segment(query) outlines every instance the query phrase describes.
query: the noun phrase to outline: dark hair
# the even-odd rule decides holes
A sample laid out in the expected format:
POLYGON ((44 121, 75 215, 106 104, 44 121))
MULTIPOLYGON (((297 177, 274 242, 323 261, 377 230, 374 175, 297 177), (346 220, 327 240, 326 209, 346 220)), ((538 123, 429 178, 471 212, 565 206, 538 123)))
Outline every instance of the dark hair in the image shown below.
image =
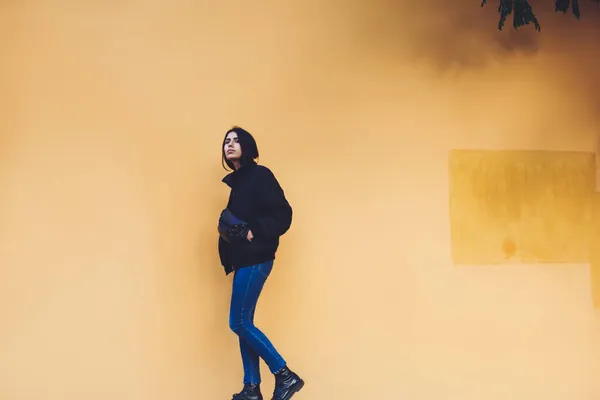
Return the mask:
POLYGON ((259 158, 259 153, 256 141, 250 133, 244 129, 238 126, 234 126, 226 132, 221 146, 222 154, 222 162, 223 168, 227 169, 225 163, 230 170, 235 170, 233 163, 226 158, 225 150, 224 147, 226 138, 229 133, 234 132, 237 134, 242 154, 240 161, 241 166, 249 165, 256 162, 254 161, 259 158))

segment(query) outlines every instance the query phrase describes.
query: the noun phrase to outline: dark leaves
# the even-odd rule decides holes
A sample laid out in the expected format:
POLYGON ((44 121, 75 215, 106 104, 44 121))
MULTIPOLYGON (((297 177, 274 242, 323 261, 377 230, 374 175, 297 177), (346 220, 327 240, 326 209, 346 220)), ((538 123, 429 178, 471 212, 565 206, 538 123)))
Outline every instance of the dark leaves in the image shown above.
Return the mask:
POLYGON ((513 23, 515 30, 522 26, 532 23, 534 24, 536 30, 540 31, 541 28, 536 17, 535 16, 532 9, 527 0, 514 0, 514 16, 513 23))
POLYGON ((580 16, 579 0, 555 0, 555 11, 557 12, 561 12, 566 13, 570 7, 571 5, 572 7, 572 11, 575 17, 579 20, 580 16))
MULTIPOLYGON (((500 18, 498 26, 499 31, 503 29, 506 20, 510 15, 514 13, 513 21, 513 25, 515 29, 527 24, 533 23, 537 31, 541 29, 540 25, 532 9, 527 0, 500 0, 498 10, 500 14, 500 18)), ((482 8, 487 2, 487 0, 482 0, 482 8)))
POLYGON ((576 17, 578 19, 580 18, 580 14, 579 1, 577 0, 573 0, 573 4, 572 9, 573 13, 576 17))
MULTIPOLYGON (((533 23, 536 30, 540 31, 541 29, 540 25, 536 17, 528 0, 499 0, 498 12, 500 13, 500 18, 498 26, 499 30, 503 29, 506 19, 513 13, 513 25, 515 29, 533 23)), ((580 11, 579 0, 555 0, 555 11, 566 13, 571 8, 573 14, 578 20, 580 17, 580 11)), ((482 8, 487 2, 487 0, 482 0, 482 8)), ((600 4, 600 0, 590 0, 593 2, 600 4)))
POLYGON ((569 7, 570 6, 571 0, 555 0, 555 9, 558 13, 558 11, 562 11, 565 14, 569 7))
POLYGON ((499 5, 498 10, 500 13, 500 19, 498 27, 500 31, 502 29, 508 16, 512 14, 513 10, 513 0, 500 0, 500 4, 499 5))

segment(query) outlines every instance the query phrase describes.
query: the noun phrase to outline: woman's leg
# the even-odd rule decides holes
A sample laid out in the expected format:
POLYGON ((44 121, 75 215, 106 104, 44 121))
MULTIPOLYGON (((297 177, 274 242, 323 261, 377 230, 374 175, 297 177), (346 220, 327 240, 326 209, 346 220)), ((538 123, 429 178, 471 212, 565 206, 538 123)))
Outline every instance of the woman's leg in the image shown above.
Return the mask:
POLYGON ((239 336, 241 352, 244 366, 245 381, 256 383, 255 381, 260 379, 259 362, 258 364, 256 355, 264 360, 272 373, 277 372, 287 364, 265 335, 253 324, 253 319, 257 302, 265 282, 271 272, 273 261, 242 268, 235 272, 233 283, 229 322, 231 330, 239 336))
MULTIPOLYGON (((260 384, 261 382, 259 359, 259 355, 248 345, 245 342, 240 336, 239 339, 239 343, 240 349, 244 372, 244 384, 260 384)), ((254 318, 254 312, 256 308, 255 306, 250 317, 253 324, 254 318)))

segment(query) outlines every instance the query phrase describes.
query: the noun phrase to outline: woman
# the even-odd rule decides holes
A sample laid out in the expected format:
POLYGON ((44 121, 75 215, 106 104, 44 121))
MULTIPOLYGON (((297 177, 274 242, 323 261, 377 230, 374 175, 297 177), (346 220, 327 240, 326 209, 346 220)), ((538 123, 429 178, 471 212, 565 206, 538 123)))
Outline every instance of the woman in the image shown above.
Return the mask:
POLYGON ((272 269, 280 237, 290 228, 292 219, 292 210, 278 182, 272 172, 266 167, 257 165, 255 161, 259 155, 256 142, 250 133, 239 127, 234 127, 226 133, 222 148, 222 159, 232 171, 223 180, 231 189, 228 203, 219 220, 219 253, 221 262, 227 274, 234 272, 230 310, 230 329, 238 335, 244 374, 244 386, 241 392, 233 395, 233 400, 263 400, 260 388, 261 379, 259 365, 260 357, 264 360, 275 377, 275 388, 272 400, 288 400, 304 386, 304 381, 287 367, 286 362, 268 339, 253 323, 256 305, 263 286, 272 269))

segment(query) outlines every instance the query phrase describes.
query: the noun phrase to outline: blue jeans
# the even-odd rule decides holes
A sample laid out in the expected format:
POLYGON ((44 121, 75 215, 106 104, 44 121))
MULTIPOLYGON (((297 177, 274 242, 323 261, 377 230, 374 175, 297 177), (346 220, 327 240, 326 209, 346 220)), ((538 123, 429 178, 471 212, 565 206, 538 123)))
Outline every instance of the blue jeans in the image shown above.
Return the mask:
POLYGON ((254 324, 254 316, 258 300, 263 287, 273 267, 273 260, 263 263, 238 269, 234 274, 230 310, 229 324, 232 331, 238 335, 242 361, 244 370, 244 383, 261 383, 259 363, 260 357, 264 360, 273 374, 286 365, 285 361, 269 340, 254 324))

